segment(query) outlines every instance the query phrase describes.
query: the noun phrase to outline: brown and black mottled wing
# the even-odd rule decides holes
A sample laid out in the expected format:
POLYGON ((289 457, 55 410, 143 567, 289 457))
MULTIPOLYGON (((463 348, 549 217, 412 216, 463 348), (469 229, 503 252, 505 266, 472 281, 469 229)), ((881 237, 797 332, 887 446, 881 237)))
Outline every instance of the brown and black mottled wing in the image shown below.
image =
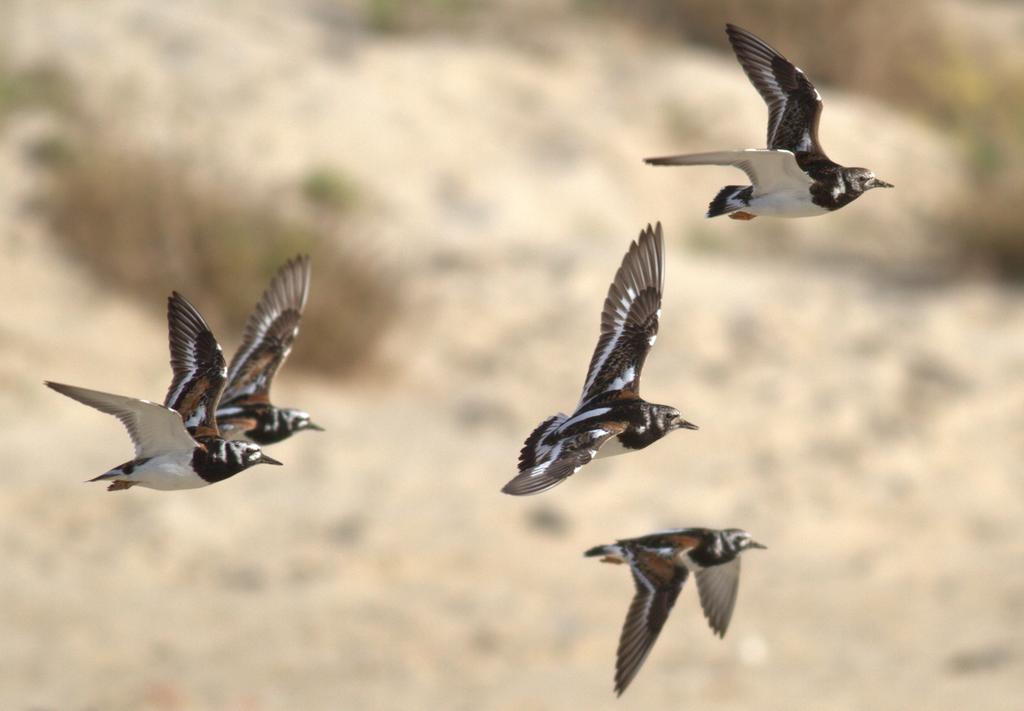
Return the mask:
POLYGON ((242 342, 232 360, 228 372, 228 382, 222 399, 224 405, 247 401, 269 402, 269 392, 274 375, 287 358, 298 334, 301 317, 308 297, 311 272, 309 257, 304 255, 292 259, 278 271, 261 297, 245 326, 242 342))
POLYGON ((748 31, 729 23, 726 31, 737 58, 751 82, 768 105, 769 112, 767 148, 789 150, 800 157, 804 154, 826 158, 818 139, 818 128, 822 107, 821 97, 804 73, 768 44, 748 31))
MULTIPOLYGON (((520 496, 539 494, 559 484, 592 460, 605 442, 625 429, 625 425, 621 423, 608 422, 589 430, 559 438, 538 455, 537 451, 526 449, 532 443, 529 439, 520 455, 520 472, 501 489, 503 493, 520 496)), ((551 419, 542 424, 538 429, 545 428, 550 425, 551 419)))
POLYGON ((188 431, 194 436, 218 435, 215 414, 226 379, 226 364, 222 350, 205 321, 193 305, 177 292, 173 292, 168 301, 169 338, 173 379, 165 400, 165 405, 179 413, 188 431))
POLYGON ((535 428, 533 432, 529 435, 520 451, 518 466, 520 472, 531 469, 540 463, 551 458, 552 451, 558 440, 557 430, 567 420, 568 416, 562 412, 548 418, 535 428))
POLYGON ((620 543, 654 549, 662 549, 667 552, 672 549, 676 553, 689 551, 701 545, 702 539, 707 533, 709 529, 693 528, 677 528, 619 541, 620 543))
POLYGON ((621 395, 638 396, 641 371, 647 355, 657 336, 664 283, 664 242, 661 226, 659 222, 652 230, 650 224, 640 235, 639 240, 632 243, 619 268, 607 294, 601 318, 601 334, 590 364, 582 393, 579 407, 600 397, 609 398, 621 395))
POLYGON ((618 645, 615 678, 615 691, 619 696, 623 693, 637 673, 654 645, 688 576, 688 569, 674 564, 671 552, 654 550, 633 545, 627 542, 620 542, 634 576, 636 591, 625 620, 618 645))
POLYGON ((735 605, 737 594, 740 569, 740 558, 738 554, 733 560, 723 564, 702 569, 695 574, 700 600, 704 614, 711 628, 718 636, 723 637, 728 627, 735 605))

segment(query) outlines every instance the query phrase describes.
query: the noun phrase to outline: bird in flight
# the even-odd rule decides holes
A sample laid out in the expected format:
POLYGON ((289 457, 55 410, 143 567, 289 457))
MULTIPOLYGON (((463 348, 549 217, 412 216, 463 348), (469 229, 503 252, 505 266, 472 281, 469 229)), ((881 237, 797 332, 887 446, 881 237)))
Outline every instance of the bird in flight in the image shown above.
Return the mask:
POLYGON ((571 415, 559 413, 545 420, 527 438, 519 456, 519 472, 501 491, 512 495, 530 495, 542 492, 562 482, 596 457, 612 455, 645 448, 675 429, 698 429, 674 408, 645 401, 639 395, 640 374, 647 355, 657 337, 664 281, 664 241, 660 222, 655 228, 647 227, 631 245, 609 288, 602 313, 600 338, 592 358, 579 403, 571 415))
POLYGON ((740 554, 747 549, 765 549, 763 545, 752 540, 747 532, 737 529, 679 528, 635 538, 620 540, 614 544, 597 546, 585 552, 588 557, 601 557, 603 562, 629 565, 634 578, 635 594, 628 610, 618 644, 614 691, 620 696, 636 675, 656 641, 683 586, 691 573, 695 575, 699 598, 705 617, 714 633, 723 638, 730 622, 736 600, 740 570, 740 554))
POLYGON ((878 179, 870 169, 839 165, 828 158, 818 139, 818 129, 822 108, 821 97, 806 75, 779 52, 747 30, 728 23, 726 30, 731 45, 743 69, 768 106, 767 149, 730 150, 644 159, 646 163, 659 166, 692 165, 729 165, 743 170, 753 185, 744 186, 732 185, 722 188, 709 205, 707 218, 727 214, 731 219, 750 220, 757 216, 796 217, 815 216, 838 210, 872 188, 893 188, 891 184, 878 179))
POLYGON ((302 430, 323 431, 321 427, 312 422, 308 413, 298 409, 277 407, 270 402, 269 393, 273 377, 288 356, 298 332, 302 313, 308 298, 311 268, 309 256, 299 256, 289 261, 277 272, 245 324, 242 343, 233 357, 227 372, 227 383, 216 413, 217 423, 224 437, 235 439, 244 438, 262 445, 279 442, 302 430))
POLYGON ((226 363, 221 349, 201 314, 182 296, 175 291, 168 301, 169 338, 173 379, 163 404, 52 382, 44 383, 50 388, 80 402, 117 417, 127 429, 135 448, 134 458, 91 480, 111 482, 107 491, 125 490, 137 486, 161 490, 192 489, 219 482, 257 464, 282 464, 263 453, 258 445, 247 442, 226 440, 221 437, 216 423, 215 412, 226 377, 226 363))

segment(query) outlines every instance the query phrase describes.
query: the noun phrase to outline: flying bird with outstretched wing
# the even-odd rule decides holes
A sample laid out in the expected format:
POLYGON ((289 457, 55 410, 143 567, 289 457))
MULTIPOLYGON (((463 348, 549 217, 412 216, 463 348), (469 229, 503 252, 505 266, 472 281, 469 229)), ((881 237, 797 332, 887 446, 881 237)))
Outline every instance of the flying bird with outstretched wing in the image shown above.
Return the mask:
POLYGON ((579 403, 571 415, 560 413, 546 419, 528 437, 520 453, 518 475, 506 484, 502 492, 514 495, 530 495, 540 493, 560 483, 595 458, 643 449, 675 429, 697 429, 696 425, 684 420, 676 408, 647 402, 639 396, 640 374, 647 356, 657 337, 664 284, 664 241, 660 223, 652 229, 649 225, 631 245, 608 291, 602 312, 600 336, 590 364, 579 403))
POLYGON ((225 360, 220 347, 202 316, 183 296, 175 292, 168 299, 169 340, 173 378, 163 405, 143 400, 47 381, 46 385, 57 392, 118 418, 126 428, 135 448, 134 458, 91 480, 109 482, 108 491, 124 490, 136 486, 162 490, 192 489, 219 482, 257 464, 282 464, 263 453, 258 445, 222 439, 217 428, 215 413, 226 378, 225 360))
POLYGON ((750 549, 764 549, 763 545, 752 540, 747 532, 737 529, 679 528, 635 538, 620 540, 613 544, 597 546, 585 552, 587 557, 601 557, 603 562, 629 565, 634 578, 635 592, 623 625, 618 646, 615 676, 615 692, 621 695, 630 684, 649 654, 690 574, 694 575, 703 612, 713 632, 720 637, 724 636, 732 617, 737 595, 741 552, 750 549))
POLYGON ((818 130, 822 108, 821 97, 806 75, 779 52, 747 30, 728 23, 726 30, 730 43, 744 71, 767 105, 769 112, 766 149, 730 150, 644 159, 649 164, 659 166, 697 165, 719 165, 736 167, 744 172, 752 184, 745 186, 732 185, 722 188, 709 205, 707 218, 726 214, 732 219, 749 220, 757 216, 798 217, 821 215, 842 208, 870 189, 894 187, 875 177, 873 172, 865 168, 841 166, 828 158, 819 141, 818 130))

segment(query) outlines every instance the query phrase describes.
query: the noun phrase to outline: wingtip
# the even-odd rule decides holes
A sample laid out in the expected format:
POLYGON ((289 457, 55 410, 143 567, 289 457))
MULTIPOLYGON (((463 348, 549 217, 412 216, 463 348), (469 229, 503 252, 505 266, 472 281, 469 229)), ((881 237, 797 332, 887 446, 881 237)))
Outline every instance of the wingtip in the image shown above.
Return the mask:
POLYGON ((502 493, 513 496, 524 496, 533 495, 540 492, 531 490, 521 482, 519 481, 520 477, 516 477, 504 485, 501 490, 502 493))
POLYGON ((202 318, 195 306, 183 295, 179 291, 173 290, 167 300, 167 314, 169 322, 173 322, 180 319, 197 316, 201 322, 202 318))
POLYGON ((649 222, 640 232, 639 239, 657 239, 661 234, 661 225, 659 221, 653 227, 649 222))
POLYGON ((277 274, 283 273, 293 269, 298 269, 303 272, 307 272, 310 270, 311 262, 311 256, 307 253, 299 253, 291 258, 278 270, 277 274))
POLYGON ((659 241, 663 240, 663 232, 661 223, 659 221, 652 224, 648 223, 640 232, 637 242, 639 244, 646 240, 654 240, 659 241))
POLYGON ((525 472, 516 476, 502 487, 501 492, 513 496, 530 496, 542 493, 564 481, 564 478, 552 477, 544 475, 535 475, 530 472, 525 472))
POLYGON ((755 36, 750 31, 735 24, 731 23, 725 23, 725 31, 730 40, 738 36, 755 36))
POLYGON ((504 494, 516 496, 514 495, 521 495, 516 492, 512 486, 513 482, 511 481, 503 486, 500 491, 504 494))
POLYGON ((208 324, 196 306, 178 291, 174 290, 168 298, 167 315, 172 334, 176 326, 180 327, 187 324, 190 331, 211 330, 208 324))
POLYGON ((629 687, 639 669, 637 669, 628 678, 622 679, 616 679, 614 689, 615 694, 617 698, 620 698, 629 687))
POLYGON ((70 396, 69 391, 73 386, 48 380, 44 380, 43 384, 52 390, 66 396, 70 396))

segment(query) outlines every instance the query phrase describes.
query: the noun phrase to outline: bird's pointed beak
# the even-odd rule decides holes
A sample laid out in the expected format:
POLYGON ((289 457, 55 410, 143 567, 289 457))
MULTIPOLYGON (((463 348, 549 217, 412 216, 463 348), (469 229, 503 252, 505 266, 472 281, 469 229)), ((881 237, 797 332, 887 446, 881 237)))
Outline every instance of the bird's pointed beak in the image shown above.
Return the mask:
POLYGON ((748 545, 749 548, 763 549, 767 549, 767 546, 764 545, 755 541, 751 541, 748 545))
POLYGON ((311 422, 306 425, 306 429, 322 432, 326 430, 324 428, 311 422))
POLYGON ((871 187, 878 188, 894 188, 894 185, 884 181, 874 178, 871 187))
POLYGON ((676 424, 676 428, 678 429, 699 430, 698 425, 682 419, 680 419, 676 424))
POLYGON ((264 453, 262 453, 260 463, 281 466, 284 464, 277 460, 270 457, 264 453))

